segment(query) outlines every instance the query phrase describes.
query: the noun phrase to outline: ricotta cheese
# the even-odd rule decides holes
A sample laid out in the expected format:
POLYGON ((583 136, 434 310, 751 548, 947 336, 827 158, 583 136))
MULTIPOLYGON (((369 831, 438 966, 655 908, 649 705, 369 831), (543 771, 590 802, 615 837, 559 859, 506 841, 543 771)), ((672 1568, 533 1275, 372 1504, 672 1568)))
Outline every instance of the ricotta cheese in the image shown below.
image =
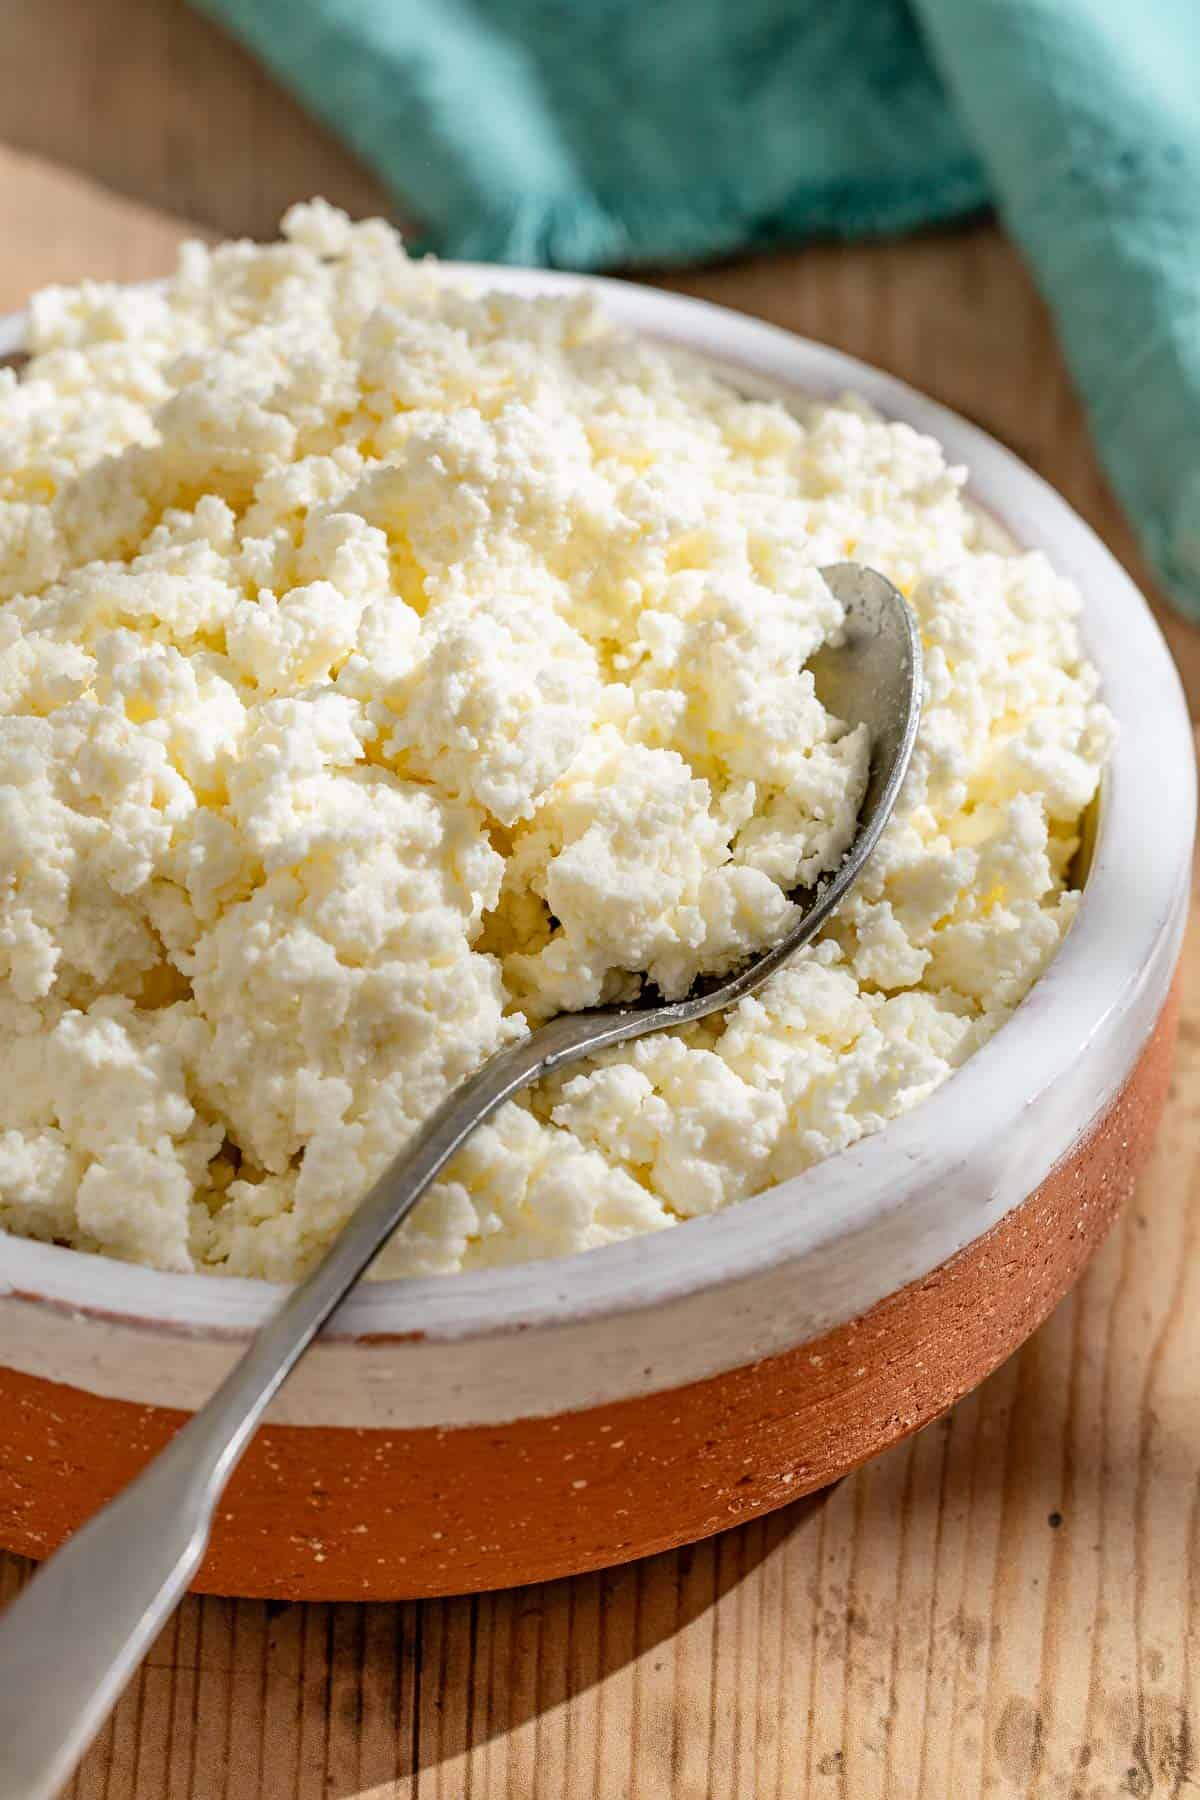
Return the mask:
POLYGON ((592 302, 466 291, 405 254, 393 232, 314 203, 289 213, 279 245, 188 246, 162 292, 87 284, 34 299, 28 369, 0 374, 0 1029, 0 1223, 7 1229, 165 1268, 293 1278, 322 1250, 389 1159, 454 1083, 550 1013, 628 996, 647 974, 670 997, 777 939, 795 912, 788 893, 836 866, 852 836, 866 776, 867 740, 821 706, 805 663, 842 623, 818 566, 850 556, 882 569, 910 596, 925 642, 928 697, 902 803, 863 879, 822 940, 724 1018, 614 1052, 509 1104, 477 1134, 379 1262, 377 1273, 435 1272, 574 1252, 710 1212, 804 1169, 920 1102, 1009 1016, 1059 945, 1077 902, 1067 873, 1113 732, 1077 634, 1078 596, 1040 557, 990 551, 937 444, 854 404, 797 410, 742 398, 704 369, 617 331, 592 302))

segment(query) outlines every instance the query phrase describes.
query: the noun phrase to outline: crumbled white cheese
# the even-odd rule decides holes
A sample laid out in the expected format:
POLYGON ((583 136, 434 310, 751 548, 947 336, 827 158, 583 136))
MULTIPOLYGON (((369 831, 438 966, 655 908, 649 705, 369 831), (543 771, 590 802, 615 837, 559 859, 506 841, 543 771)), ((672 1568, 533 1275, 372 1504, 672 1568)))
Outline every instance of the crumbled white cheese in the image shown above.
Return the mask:
POLYGON ((380 1273, 432 1272, 573 1252, 718 1209, 847 1146, 922 1099, 1008 1016, 1058 946, 1076 901, 1066 875, 1112 734, 1077 634, 1078 597, 1039 557, 990 553, 936 443, 848 404, 804 413, 741 398, 707 372, 614 330, 591 302, 466 292, 406 256, 392 231, 315 204, 289 214, 281 245, 190 246, 161 293, 87 284, 34 299, 29 369, 0 378, 0 1011, 7 1052, 0 1106, 0 1223, 13 1230, 170 1268, 293 1278, 329 1240, 389 1159, 453 1084, 543 1016, 627 994, 646 973, 669 995, 776 939, 794 913, 788 892, 836 866, 855 830, 869 745, 821 706, 805 662, 842 622, 818 566, 850 556, 882 569, 911 596, 926 646, 929 695, 903 802, 863 880, 822 941, 720 1021, 632 1045, 524 1096, 482 1127, 380 1261, 380 1273))

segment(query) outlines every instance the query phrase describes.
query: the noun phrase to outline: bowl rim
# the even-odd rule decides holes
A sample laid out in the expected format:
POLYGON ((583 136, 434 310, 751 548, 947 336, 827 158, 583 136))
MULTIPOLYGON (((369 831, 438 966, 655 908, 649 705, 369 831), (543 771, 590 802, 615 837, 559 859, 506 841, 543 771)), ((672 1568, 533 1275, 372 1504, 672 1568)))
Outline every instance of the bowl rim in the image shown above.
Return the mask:
MULTIPOLYGON (((980 1138, 1004 1133, 1131 1001, 1178 925, 1189 878, 1196 791, 1192 735, 1178 673, 1145 600, 1108 548, 1050 486, 986 432, 899 380, 830 347, 705 301, 610 278, 487 265, 438 264, 444 279, 522 294, 596 294, 616 321, 660 343, 694 352, 746 383, 797 401, 858 394, 885 415, 939 439, 950 461, 968 465, 970 495, 1024 546, 1041 549, 1084 593, 1083 636, 1121 730, 1106 777, 1092 866, 1077 916, 1055 958, 1010 1020, 928 1099, 859 1144, 734 1207, 675 1229, 556 1259, 442 1276, 387 1279, 362 1284, 337 1313, 326 1339, 454 1341, 627 1314, 754 1276, 895 1220, 910 1197, 964 1168, 980 1138)), ((246 1277, 170 1273, 0 1232, 0 1291, 102 1319, 221 1337, 246 1337, 276 1309, 285 1285, 246 1277)), ((997 1221, 995 1208, 952 1212, 949 1195, 925 1261, 930 1269, 997 1221)), ((24 348, 26 317, 0 318, 0 355, 24 348)), ((1029 1192, 1070 1146, 1060 1141, 1042 1171, 1031 1170, 1029 1192)))

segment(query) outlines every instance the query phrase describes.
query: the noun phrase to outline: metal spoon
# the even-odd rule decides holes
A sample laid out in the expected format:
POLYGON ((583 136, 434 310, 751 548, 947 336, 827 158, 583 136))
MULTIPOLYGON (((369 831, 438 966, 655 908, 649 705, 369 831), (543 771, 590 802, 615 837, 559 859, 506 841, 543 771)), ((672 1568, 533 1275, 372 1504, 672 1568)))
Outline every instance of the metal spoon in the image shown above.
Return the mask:
POLYGON ((294 1289, 208 1401, 139 1476, 44 1566, 0 1618, 0 1800, 50 1800, 72 1771, 202 1561, 217 1500, 272 1398, 318 1332, 466 1137, 505 1100, 540 1077, 607 1046, 700 1019, 752 992, 817 932, 857 879, 894 806, 916 737, 921 697, 921 650, 913 617, 895 587, 874 571, 846 562, 821 571, 847 613, 842 643, 822 650, 810 663, 821 699, 837 717, 869 728, 872 762, 856 835, 838 871, 797 896, 803 915, 787 936, 728 980, 704 983, 682 1002, 612 1007, 559 1015, 495 1057, 453 1091, 382 1176, 313 1271, 294 1289))

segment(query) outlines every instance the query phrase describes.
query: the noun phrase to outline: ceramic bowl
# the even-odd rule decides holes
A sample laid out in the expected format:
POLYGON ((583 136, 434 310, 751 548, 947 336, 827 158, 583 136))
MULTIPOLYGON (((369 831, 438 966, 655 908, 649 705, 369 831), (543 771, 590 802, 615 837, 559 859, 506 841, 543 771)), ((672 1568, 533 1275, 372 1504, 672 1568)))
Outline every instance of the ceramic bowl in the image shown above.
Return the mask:
MULTIPOLYGON (((1057 958, 1009 1023, 926 1103, 879 1134, 743 1205, 668 1233, 562 1260, 453 1277, 363 1285, 288 1385, 231 1483, 197 1587, 222 1593, 300 1598, 386 1598, 480 1589, 563 1575, 698 1539, 827 1483, 950 1406, 1020 1344, 1068 1288, 1116 1215, 1145 1161, 1165 1097, 1174 1028, 1173 984, 1187 902, 1195 801, 1191 731, 1175 670, 1143 600, 1108 551, 1050 488, 986 435, 896 381, 818 345, 702 303, 611 281, 593 283, 621 322, 724 363, 741 386, 825 398, 851 391, 936 438, 971 471, 971 494, 1020 544, 1042 547, 1086 596, 1085 637, 1122 731, 1104 786, 1091 869, 1079 914, 1057 958)), ((164 1274, 52 1246, 0 1239, 0 1545, 40 1558, 131 1477, 216 1384, 281 1291, 246 1280, 164 1274)), ((501 269, 449 272, 519 291, 575 291, 578 278, 501 269)), ((0 353, 20 348, 20 319, 0 334, 0 353)))

